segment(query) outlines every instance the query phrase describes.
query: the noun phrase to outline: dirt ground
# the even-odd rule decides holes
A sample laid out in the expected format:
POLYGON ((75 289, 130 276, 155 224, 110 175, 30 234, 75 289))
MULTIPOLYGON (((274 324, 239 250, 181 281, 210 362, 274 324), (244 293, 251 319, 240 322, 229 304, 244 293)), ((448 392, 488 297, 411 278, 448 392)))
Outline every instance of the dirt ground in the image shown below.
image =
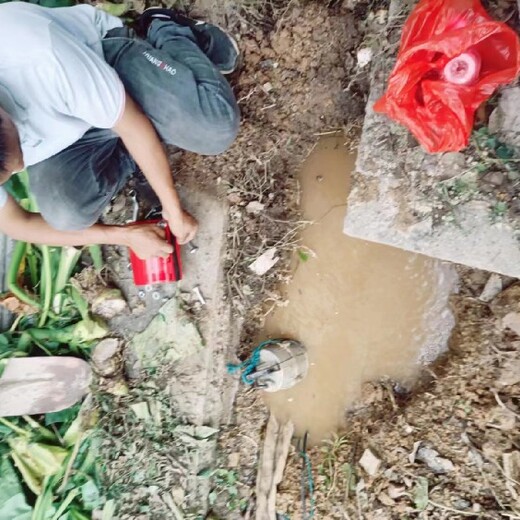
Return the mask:
MULTIPOLYGON (((518 285, 509 288, 490 306, 477 299, 487 278, 486 273, 465 271, 461 293, 452 299, 458 324, 452 337, 449 354, 425 372, 420 385, 410 394, 402 394, 399 388, 377 383, 366 385, 364 399, 358 408, 347 416, 348 427, 329 442, 312 450, 311 457, 316 476, 316 507, 320 518, 404 519, 409 518, 518 518, 520 505, 518 501, 518 438, 517 434, 520 344, 517 335, 502 328, 498 318, 517 306, 518 285), (367 449, 375 456, 377 469, 368 469, 360 462, 367 449)), ((299 517, 301 466, 300 459, 296 453, 290 460, 283 482, 279 489, 280 509, 295 518, 299 517)))
MULTIPOLYGON (((243 324, 241 350, 246 352, 250 349, 267 303, 269 308, 280 298, 276 286, 288 277, 290 257, 298 243, 298 232, 304 224, 298 220, 298 184, 296 178, 301 164, 322 133, 356 130, 363 114, 368 77, 355 71, 354 52, 365 28, 355 25, 353 12, 342 6, 326 7, 314 2, 244 3, 195 3, 189 11, 226 25, 237 39, 243 52, 243 67, 231 81, 242 111, 242 125, 239 137, 228 152, 218 157, 203 157, 173 150, 171 154, 172 168, 181 191, 202 192, 226 201, 229 206, 227 247, 224 253, 224 305, 229 304, 236 330, 243 324), (253 275, 247 266, 268 247, 276 247, 281 258, 277 267, 264 277, 253 275), (251 211, 251 202, 262 210, 251 211)), ((254 506, 252 495, 257 452, 250 455, 247 485, 242 481, 242 467, 229 467, 222 448, 226 434, 230 436, 230 445, 238 442, 236 428, 232 426, 225 430, 217 450, 216 430, 182 429, 191 419, 178 411, 171 387, 180 386, 175 397, 180 398, 183 387, 196 385, 197 374, 179 382, 170 362, 157 369, 147 370, 123 386, 121 381, 109 381, 109 393, 101 386, 97 401, 102 411, 99 434, 106 487, 119 504, 120 519, 163 519, 175 514, 177 505, 190 517, 203 517, 211 510, 221 517, 234 516, 254 506), (171 407, 175 417, 168 417, 171 407)), ((125 338, 142 329, 149 317, 131 289, 130 294, 122 287, 129 298, 131 313, 115 324, 125 338)), ((254 395, 240 393, 238 411, 254 406, 259 420, 253 423, 251 435, 261 439, 266 411, 261 403, 249 404, 254 395)), ((124 252, 111 248, 107 251, 115 280, 129 278, 124 252)), ((182 307, 205 334, 200 310, 181 294, 182 307)), ((235 361, 235 354, 207 346, 211 365, 224 364, 224 356, 235 361)), ((106 219, 127 219, 131 210, 116 200, 106 219)), ((211 423, 225 422, 231 410, 223 410, 220 418, 214 417, 211 423)), ((162 302, 154 302, 156 312, 162 302)), ((192 366, 188 359, 186 371, 192 366)))
MULTIPOLYGON (((366 29, 358 23, 352 11, 338 5, 328 8, 317 2, 284 2, 258 3, 239 2, 225 4, 224 15, 229 29, 237 38, 243 53, 243 66, 238 76, 231 79, 242 113, 242 124, 239 137, 229 151, 218 157, 202 157, 184 153, 179 161, 180 184, 197 182, 206 189, 211 187, 226 198, 230 205, 228 245, 225 261, 226 279, 236 316, 240 318, 261 300, 277 298, 275 287, 286 277, 289 257, 296 245, 299 230, 304 223, 298 222, 299 189, 296 177, 300 165, 316 142, 320 134, 340 130, 352 131, 359 127, 363 115, 368 74, 357 72, 353 55, 366 29), (249 271, 248 265, 269 247, 276 247, 283 258, 277 269, 260 278, 249 271)), ((211 10, 211 16, 218 16, 219 10, 211 10)), ((251 335, 246 323, 246 338, 251 335)))
MULTIPOLYGON (((228 238, 224 261, 225 299, 231 306, 235 323, 242 325, 239 355, 250 352, 265 313, 281 299, 277 287, 289 277, 290 256, 298 246, 299 230, 306 224, 299 220, 297 171, 321 134, 344 131, 346 142, 355 146, 369 86, 368 70, 357 66, 357 51, 372 40, 386 19, 385 2, 241 1, 199 1, 185 7, 223 24, 236 36, 244 53, 242 71, 231 80, 243 114, 240 136, 228 152, 216 158, 172 151, 172 162, 180 187, 202 189, 229 202, 228 238), (276 247, 282 258, 277 267, 261 278, 249 272, 249 264, 269 247, 276 247)), ((518 336, 500 327, 502 317, 519 301, 517 288, 490 305, 477 300, 488 277, 485 273, 463 270, 462 289, 453 302, 458 323, 448 356, 427 370, 412 394, 387 381, 367 384, 364 399, 348 417, 348 428, 327 442, 310 450, 311 477, 316 518, 360 519, 453 518, 520 518, 520 448, 517 430, 519 387, 520 343, 518 336), (367 449, 372 453, 373 468, 359 462, 367 449)), ((100 397, 100 406, 107 412, 103 423, 106 484, 122 504, 120 519, 211 518, 251 518, 254 514, 257 470, 268 412, 257 392, 243 388, 238 391, 230 422, 214 430, 183 431, 181 418, 167 418, 170 402, 158 389, 169 367, 146 375, 127 395, 100 397), (189 479, 184 465, 196 455, 213 462, 197 478, 207 478, 207 496, 193 509, 194 498, 186 495, 189 479), (141 401, 154 402, 151 416, 163 418, 159 429, 128 419, 127 407, 141 401), (158 495, 163 489, 170 489, 174 505, 158 495)), ((279 518, 304 519, 301 508, 302 457, 293 445, 277 498, 279 518)))

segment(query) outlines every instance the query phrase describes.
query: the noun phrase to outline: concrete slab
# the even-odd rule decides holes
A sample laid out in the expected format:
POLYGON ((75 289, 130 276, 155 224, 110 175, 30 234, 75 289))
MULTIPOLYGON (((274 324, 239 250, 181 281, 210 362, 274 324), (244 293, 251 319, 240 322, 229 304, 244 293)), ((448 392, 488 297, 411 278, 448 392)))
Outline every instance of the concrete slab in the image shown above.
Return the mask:
MULTIPOLYGON (((373 78, 359 150, 357 169, 352 178, 352 186, 343 230, 347 235, 392 246, 438 258, 514 277, 520 277, 520 232, 517 223, 506 218, 493 220, 491 203, 478 195, 450 205, 447 213, 441 190, 441 182, 462 176, 472 169, 465 155, 459 153, 430 155, 423 151, 407 131, 384 116, 374 113, 373 104, 383 93, 386 81, 394 63, 394 57, 382 55, 374 65, 373 78)), ((410 8, 394 0, 389 12, 402 14, 410 8)), ((390 18, 389 27, 395 26, 395 22, 390 18)))
POLYGON ((223 285, 223 253, 226 242, 227 220, 227 203, 209 192, 181 189, 180 194, 186 208, 198 219, 200 227, 195 243, 198 248, 197 253, 191 253, 189 248, 183 248, 184 277, 179 286, 181 291, 190 292, 198 285, 206 301, 206 305, 196 312, 198 326, 205 343, 204 350, 174 365, 170 385, 172 401, 177 412, 192 424, 207 424, 218 426, 222 421, 226 422, 236 388, 236 382, 227 375, 225 364, 228 357, 227 353, 233 344, 234 328, 229 307, 225 300, 226 291, 223 285))

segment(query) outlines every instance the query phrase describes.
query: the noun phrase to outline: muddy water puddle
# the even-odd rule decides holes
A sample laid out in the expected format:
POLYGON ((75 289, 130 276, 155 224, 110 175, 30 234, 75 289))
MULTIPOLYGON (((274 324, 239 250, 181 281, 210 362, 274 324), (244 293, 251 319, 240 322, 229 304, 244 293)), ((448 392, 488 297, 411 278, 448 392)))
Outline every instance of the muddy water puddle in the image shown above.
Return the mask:
POLYGON ((301 341, 308 349, 310 368, 307 377, 292 389, 264 396, 276 417, 293 420, 298 434, 309 431, 312 440, 317 441, 343 425, 346 410, 359 398, 363 383, 385 377, 410 385, 419 371, 420 363, 433 360, 446 346, 454 322, 446 301, 456 281, 452 269, 433 259, 393 248, 348 237, 342 233, 350 173, 355 167, 355 157, 344 148, 342 138, 326 138, 320 142, 301 171, 302 207, 305 219, 315 222, 302 233, 303 245, 310 250, 307 255, 300 253, 295 260, 294 276, 285 293, 287 305, 277 308, 267 319, 264 334, 268 337, 289 337, 301 341))

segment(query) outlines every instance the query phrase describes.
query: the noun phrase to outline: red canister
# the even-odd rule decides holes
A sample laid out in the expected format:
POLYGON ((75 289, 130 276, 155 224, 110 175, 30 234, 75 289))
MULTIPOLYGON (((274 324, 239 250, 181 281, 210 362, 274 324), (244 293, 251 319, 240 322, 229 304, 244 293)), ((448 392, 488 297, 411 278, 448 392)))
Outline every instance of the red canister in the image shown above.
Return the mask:
POLYGON ((157 220, 136 222, 135 224, 164 225, 166 235, 166 239, 173 247, 173 252, 166 257, 152 257, 145 260, 141 259, 130 249, 130 257, 134 281, 135 285, 140 286, 151 285, 161 283, 169 283, 179 281, 182 277, 182 268, 179 244, 165 221, 157 220))

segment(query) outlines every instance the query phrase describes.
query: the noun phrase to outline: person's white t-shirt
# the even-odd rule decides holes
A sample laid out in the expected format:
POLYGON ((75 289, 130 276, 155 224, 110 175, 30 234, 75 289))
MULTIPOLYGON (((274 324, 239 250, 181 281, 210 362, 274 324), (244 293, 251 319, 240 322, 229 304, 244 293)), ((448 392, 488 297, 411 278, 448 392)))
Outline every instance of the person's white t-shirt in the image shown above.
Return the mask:
MULTIPOLYGON (((25 166, 31 166, 56 154, 74 143, 91 127, 112 128, 119 118, 124 108, 125 91, 117 73, 104 60, 101 41, 110 29, 123 26, 119 19, 88 5, 51 9, 23 2, 13 2, 0 5, 0 106, 10 114, 19 132, 25 166)), ((0 208, 6 202, 5 190, 0 188, 0 208)))

